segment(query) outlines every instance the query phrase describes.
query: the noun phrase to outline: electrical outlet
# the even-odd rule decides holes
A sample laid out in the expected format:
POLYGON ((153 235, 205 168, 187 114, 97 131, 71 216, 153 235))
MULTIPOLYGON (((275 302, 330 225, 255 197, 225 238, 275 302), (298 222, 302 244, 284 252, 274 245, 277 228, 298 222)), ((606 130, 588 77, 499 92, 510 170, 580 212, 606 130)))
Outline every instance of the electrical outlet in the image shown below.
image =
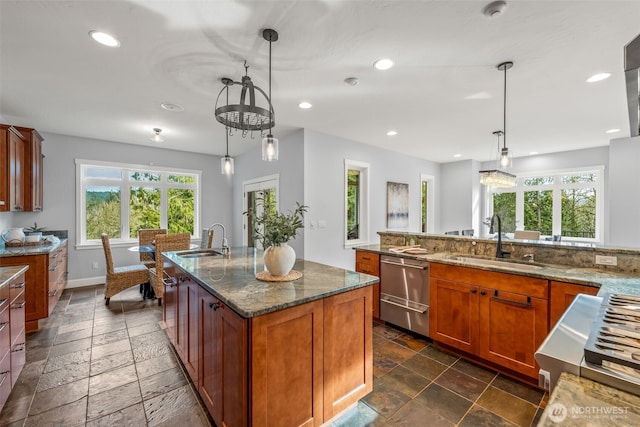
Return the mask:
POLYGON ((596 255, 595 260, 595 264, 606 265, 617 266, 617 257, 615 256, 606 256, 596 255))
POLYGON ((99 267, 99 265, 97 261, 94 261, 92 264, 92 269, 98 269, 99 267))

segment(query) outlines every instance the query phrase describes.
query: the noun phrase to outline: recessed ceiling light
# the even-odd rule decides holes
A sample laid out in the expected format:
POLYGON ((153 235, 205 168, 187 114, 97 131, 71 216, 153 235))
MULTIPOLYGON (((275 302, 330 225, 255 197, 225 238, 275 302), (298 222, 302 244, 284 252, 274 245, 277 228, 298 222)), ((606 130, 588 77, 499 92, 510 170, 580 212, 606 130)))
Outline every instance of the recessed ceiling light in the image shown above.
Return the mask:
POLYGON ((387 70, 393 67, 394 63, 392 60, 388 59, 384 58, 386 59, 380 59, 374 62, 374 67, 379 70, 387 70))
POLYGON ((164 142, 164 140, 161 136, 162 129, 158 128, 153 128, 153 135, 150 139, 151 141, 156 142, 164 142))
POLYGON ((529 152, 529 155, 535 155, 540 154, 536 151, 533 151, 529 152))
POLYGON ((605 132, 608 134, 616 133, 620 131, 621 130, 617 128, 613 128, 608 130, 605 132))
POLYGON ((345 78, 344 81, 345 83, 351 86, 356 86, 359 82, 358 78, 354 77, 347 77, 349 78, 345 78))
POLYGON ((300 102, 298 106, 302 109, 310 109, 312 106, 312 104, 308 102, 304 101, 306 102, 300 102))
POLYGON ((393 136, 397 135, 397 131, 393 130, 389 130, 386 134, 388 136, 393 136))
POLYGON ((175 112, 180 112, 184 111, 184 107, 181 106, 177 104, 169 103, 162 103, 161 106, 164 109, 168 111, 175 112))
POLYGON ((462 154, 458 153, 453 155, 454 158, 458 158, 462 156, 462 154))
POLYGON ((484 15, 490 18, 494 18, 502 14, 507 5, 506 1, 495 1, 488 4, 483 10, 484 15))
POLYGON ((597 73, 599 74, 595 74, 586 80, 587 82, 591 83, 601 81, 606 79, 610 77, 611 75, 611 73, 597 73))
POLYGON ((95 41, 103 45, 110 47, 119 47, 120 43, 118 39, 109 34, 95 30, 89 32, 90 37, 95 41))

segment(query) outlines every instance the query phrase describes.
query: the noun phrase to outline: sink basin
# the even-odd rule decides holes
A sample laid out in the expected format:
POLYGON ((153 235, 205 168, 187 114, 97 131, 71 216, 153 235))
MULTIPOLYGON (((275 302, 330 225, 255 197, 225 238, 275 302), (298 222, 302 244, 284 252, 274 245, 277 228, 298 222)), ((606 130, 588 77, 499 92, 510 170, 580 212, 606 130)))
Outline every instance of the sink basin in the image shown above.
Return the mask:
POLYGON ((197 258, 201 257, 220 256, 223 254, 218 251, 211 249, 204 249, 206 250, 185 251, 181 252, 177 252, 176 255, 183 258, 197 258))
POLYGON ((538 265, 527 263, 521 263, 512 261, 504 260, 506 261, 491 259, 476 258, 470 257, 450 255, 446 255, 444 258, 446 259, 464 262, 470 264, 485 266, 493 266, 512 269, 532 271, 540 270, 544 267, 538 265))

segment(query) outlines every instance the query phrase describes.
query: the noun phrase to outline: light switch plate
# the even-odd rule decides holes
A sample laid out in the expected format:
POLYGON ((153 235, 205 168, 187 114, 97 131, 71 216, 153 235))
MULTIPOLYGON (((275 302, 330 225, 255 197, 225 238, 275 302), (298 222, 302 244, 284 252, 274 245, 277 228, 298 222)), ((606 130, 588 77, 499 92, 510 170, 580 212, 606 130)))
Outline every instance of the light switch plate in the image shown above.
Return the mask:
POLYGON ((617 266, 617 257, 615 256, 606 256, 596 255, 595 262, 596 264, 605 265, 617 266))

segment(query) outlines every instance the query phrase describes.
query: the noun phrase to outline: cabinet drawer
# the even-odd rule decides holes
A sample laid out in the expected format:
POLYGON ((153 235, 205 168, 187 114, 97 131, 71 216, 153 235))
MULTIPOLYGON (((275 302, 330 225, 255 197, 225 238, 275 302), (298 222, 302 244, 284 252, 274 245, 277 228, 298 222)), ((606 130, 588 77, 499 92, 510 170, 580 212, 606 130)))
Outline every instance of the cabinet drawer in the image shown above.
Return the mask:
POLYGON ((26 359, 26 345, 24 339, 24 328, 22 334, 23 339, 19 342, 13 345, 9 356, 10 358, 11 381, 10 382, 12 388, 14 386, 25 363, 26 359))
POLYGON ((6 353, 0 360, 0 408, 2 408, 9 396, 12 388, 11 375, 11 361, 10 354, 6 353))
POLYGON ((25 332, 25 310, 26 302, 24 292, 19 297, 14 300, 9 307, 10 315, 11 345, 15 345, 18 342, 24 342, 25 332))
POLYGON ((0 358, 4 357, 8 352, 10 348, 11 343, 10 324, 10 309, 5 309, 0 312, 0 358))
POLYGON ((356 271, 359 272, 375 276, 379 276, 380 274, 379 269, 379 265, 376 264, 375 266, 365 263, 356 263, 356 271))
POLYGON ((356 251, 356 264, 360 264, 379 265, 379 255, 374 253, 362 251, 356 251))
POLYGON ((10 296, 10 301, 14 301, 21 293, 24 301, 24 294, 26 283, 24 274, 19 276, 19 277, 10 282, 9 286, 10 296))

